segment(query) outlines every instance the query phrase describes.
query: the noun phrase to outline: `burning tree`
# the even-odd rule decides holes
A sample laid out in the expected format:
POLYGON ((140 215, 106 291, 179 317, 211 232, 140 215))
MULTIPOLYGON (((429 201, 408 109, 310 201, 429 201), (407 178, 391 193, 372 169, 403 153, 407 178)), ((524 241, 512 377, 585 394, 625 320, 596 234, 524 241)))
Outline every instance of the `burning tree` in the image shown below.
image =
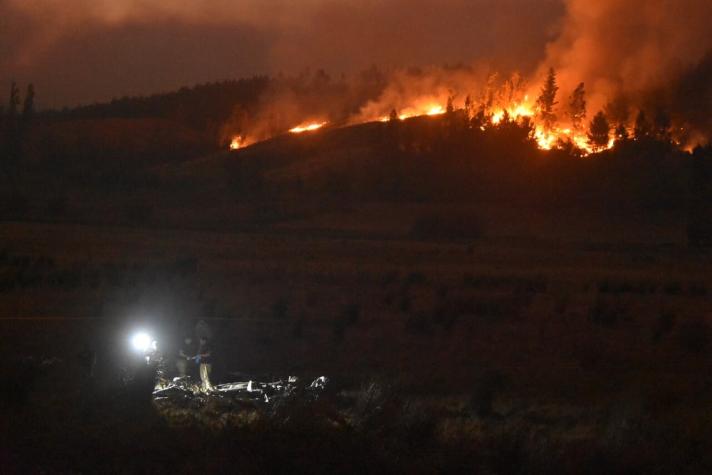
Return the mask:
POLYGON ((469 120, 473 117, 473 109, 474 107, 472 99, 469 93, 466 97, 464 105, 464 112, 468 121, 469 120))
POLYGON ((614 135, 615 139, 617 143, 621 142, 625 142, 629 140, 629 135, 628 130, 625 125, 626 124, 620 124, 615 128, 614 135))
POLYGON ((625 127, 629 123, 630 109, 630 105, 628 99, 623 95, 619 94, 605 106, 605 113, 610 123, 614 126, 620 127, 621 126, 625 127))
POLYGON ((559 88, 557 84, 555 70, 550 68, 544 85, 537 100, 537 104, 539 115, 543 123, 544 127, 547 131, 551 130, 556 120, 556 116, 554 112, 554 108, 557 104, 556 97, 559 88))
POLYGON ((586 115, 586 104, 584 83, 582 81, 576 88, 571 95, 569 103, 569 113, 574 130, 579 131, 581 128, 586 115))
POLYGON ((449 116, 453 114, 455 110, 454 103, 454 98, 451 94, 447 99, 446 112, 449 116))
POLYGON ((645 112, 642 110, 640 110, 636 118, 634 128, 634 137, 636 141, 640 141, 650 137, 651 135, 651 125, 648 121, 645 112))
POLYGON ((671 125, 671 119, 668 113, 664 109, 660 108, 656 112, 653 122, 654 134, 656 139, 662 142, 668 143, 672 140, 670 131, 671 125))
POLYGON ((593 152, 598 152, 604 150, 608 147, 610 139, 609 135, 611 127, 603 111, 599 111, 594 117, 590 125, 590 129, 588 135, 588 142, 593 152))

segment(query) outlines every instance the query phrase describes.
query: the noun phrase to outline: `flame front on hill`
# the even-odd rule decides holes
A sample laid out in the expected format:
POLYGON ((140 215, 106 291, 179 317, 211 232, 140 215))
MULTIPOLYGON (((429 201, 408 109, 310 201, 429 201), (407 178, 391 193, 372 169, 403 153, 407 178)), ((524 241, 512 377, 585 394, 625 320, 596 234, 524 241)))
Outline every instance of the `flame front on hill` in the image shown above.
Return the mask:
POLYGON ((245 137, 241 136, 237 135, 239 136, 234 136, 231 141, 229 147, 230 150, 237 150, 243 148, 247 145, 245 137))
MULTIPOLYGON (((612 133, 608 133, 610 138, 606 146, 593 147, 584 128, 577 127, 565 118, 561 125, 548 123, 544 120, 538 103, 531 100, 529 95, 522 94, 519 98, 497 99, 490 104, 480 106, 478 113, 466 104, 464 108, 453 107, 451 98, 447 99, 448 107, 443 106, 445 98, 436 98, 434 94, 412 98, 406 107, 390 109, 391 114, 361 115, 357 120, 351 121, 352 125, 375 121, 386 122, 394 120, 405 120, 416 117, 443 116, 450 111, 460 114, 464 113, 469 125, 483 132, 493 128, 504 127, 514 123, 531 127, 530 137, 541 150, 550 150, 570 144, 577 148, 582 156, 613 147, 615 140, 612 133)), ((292 134, 299 134, 318 130, 327 125, 327 121, 303 122, 287 131, 292 134)), ((235 136, 230 145, 231 151, 249 146, 244 136, 235 136)))
POLYGON ((327 122, 314 122, 310 123, 302 124, 289 130, 290 133, 297 134, 317 130, 321 128, 327 124, 327 122))

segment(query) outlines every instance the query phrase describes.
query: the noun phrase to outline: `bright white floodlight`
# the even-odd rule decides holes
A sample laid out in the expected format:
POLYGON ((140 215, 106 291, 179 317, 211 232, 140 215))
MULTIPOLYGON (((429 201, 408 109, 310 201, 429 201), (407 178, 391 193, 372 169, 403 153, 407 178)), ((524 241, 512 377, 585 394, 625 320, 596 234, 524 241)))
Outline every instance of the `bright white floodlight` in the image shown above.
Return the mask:
POLYGON ((147 353, 153 346, 153 341, 150 335, 144 332, 139 332, 132 337, 131 342, 134 349, 140 352, 147 353))

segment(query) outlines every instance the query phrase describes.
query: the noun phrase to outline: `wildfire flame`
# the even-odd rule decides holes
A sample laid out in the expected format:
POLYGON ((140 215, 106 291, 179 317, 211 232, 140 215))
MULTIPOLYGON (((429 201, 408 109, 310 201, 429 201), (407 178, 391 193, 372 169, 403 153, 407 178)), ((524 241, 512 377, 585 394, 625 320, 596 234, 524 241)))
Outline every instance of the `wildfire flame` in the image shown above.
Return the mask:
MULTIPOLYGON (((492 110, 489 119, 489 126, 495 126, 500 125, 506 116, 513 121, 519 121, 525 118, 531 120, 534 128, 532 136, 538 147, 543 150, 551 150, 557 147, 560 143, 570 142, 583 152, 584 156, 593 153, 594 151, 585 132, 572 130, 571 128, 564 128, 554 127, 550 129, 546 129, 543 125, 536 122, 537 116, 536 107, 529 101, 529 97, 525 96, 521 102, 514 101, 505 107, 499 107, 492 110)), ((615 138, 611 136, 605 149, 609 149, 613 147, 615 143, 615 138)), ((486 130, 487 126, 482 126, 481 129, 486 130)))
POLYGON ((233 151, 243 148, 248 145, 247 144, 245 137, 238 135, 233 137, 229 145, 229 149, 233 151))
MULTIPOLYGON (((537 107, 527 95, 508 104, 493 106, 485 112, 486 121, 478 127, 483 131, 503 125, 505 121, 520 123, 525 120, 529 121, 532 127, 531 137, 541 150, 551 150, 568 143, 573 144, 585 156, 601 150, 592 146, 585 131, 579 129, 575 130, 571 127, 560 127, 556 126, 546 127, 538 121, 537 107)), ((402 109, 398 112, 374 118, 362 117, 354 124, 375 121, 387 122, 393 119, 405 120, 414 117, 437 116, 445 114, 448 110, 441 104, 431 98, 423 97, 412 101, 412 105, 402 109)), ((297 134, 319 130, 329 122, 306 122, 290 129, 288 133, 297 134)), ((235 136, 230 145, 230 150, 237 150, 248 145, 244 136, 235 136)), ((615 139, 611 133, 609 143, 602 149, 611 149, 615 143, 615 139)))
POLYGON ((294 134, 298 134, 306 132, 318 130, 327 124, 329 122, 315 122, 313 123, 308 123, 300 125, 289 130, 289 132, 294 134))
POLYGON ((440 105, 435 105, 430 107, 426 113, 426 115, 430 116, 441 115, 445 113, 446 112, 444 108, 440 105))
MULTIPOLYGON (((446 113, 446 109, 442 105, 435 103, 428 103, 420 107, 414 106, 408 107, 401 111, 397 116, 399 120, 405 120, 416 117, 442 115, 446 113)), ((388 122, 392 118, 389 116, 383 116, 378 119, 382 122, 388 122)))

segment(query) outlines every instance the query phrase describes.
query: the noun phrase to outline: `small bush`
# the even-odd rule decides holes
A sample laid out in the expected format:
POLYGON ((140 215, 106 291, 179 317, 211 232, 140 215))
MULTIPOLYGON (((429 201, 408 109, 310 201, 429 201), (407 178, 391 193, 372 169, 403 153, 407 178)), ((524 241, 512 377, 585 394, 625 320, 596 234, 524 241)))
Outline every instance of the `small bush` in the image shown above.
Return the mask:
POLYGON ((658 316, 654 324, 652 331, 652 340, 657 343, 664 337, 670 334, 674 328, 676 321, 676 314, 669 312, 661 312, 658 316))
POLYGON ((400 311, 403 313, 409 313, 411 309, 412 305, 411 299, 410 295, 406 293, 402 298, 399 305, 400 307, 400 311))
POLYGON ((619 303, 608 302, 601 299, 598 299, 591 309, 589 315, 589 320, 594 323, 603 326, 615 326, 621 321, 627 319, 628 315, 626 309, 619 303))
POLYGON ((416 335, 430 334, 432 330, 433 323, 431 318, 427 314, 423 313, 418 313, 409 316, 405 323, 405 328, 408 333, 416 335))
POLYGON ((49 217, 60 217, 66 215, 68 208, 68 198, 64 195, 58 195, 48 199, 46 205, 46 212, 49 217))
POLYGON ((478 378, 468 404, 471 411, 479 417, 489 417, 494 414, 493 407, 494 402, 499 392, 504 388, 505 380, 503 374, 498 371, 493 370, 486 372, 478 378))
POLYGON ((343 341, 347 329, 357 323, 360 317, 361 312, 359 304, 351 304, 346 306, 343 312, 334 320, 332 328, 332 334, 335 341, 339 342, 343 341))
POLYGON ((346 321, 342 318, 335 318, 332 323, 332 336, 335 342, 340 343, 344 340, 346 332, 347 326, 346 321))
POLYGON ((175 273, 184 277, 196 274, 198 270, 198 259, 193 256, 189 257, 177 258, 173 264, 172 269, 175 273))
POLYGON ((153 217, 154 209, 150 204, 140 203, 134 203, 126 206, 124 210, 124 217, 131 225, 145 225, 149 223, 153 217))
POLYGON ((696 354, 700 354, 708 348, 712 337, 709 326, 705 321, 693 321, 680 325, 678 332, 678 339, 682 348, 691 353, 696 354))
POLYGON ((319 302, 318 296, 315 292, 311 292, 307 294, 306 301, 306 306, 310 308, 316 307, 317 306, 319 302))
POLYGON ((386 286, 397 283, 400 277, 400 273, 398 271, 394 270, 384 273, 382 279, 382 283, 385 287, 386 286))
POLYGON ((304 334, 304 318, 302 315, 301 317, 294 321, 294 322, 291 329, 291 333, 294 338, 299 339, 303 338, 304 334))
POLYGON ((688 291, 691 296, 698 297, 703 297, 707 295, 708 291, 705 283, 701 282, 693 282, 688 285, 688 291))
POLYGON ((411 229, 411 235, 416 238, 423 239, 481 239, 484 235, 483 227, 479 219, 473 216, 461 215, 454 215, 450 216, 441 214, 433 214, 420 217, 414 223, 411 229))
POLYGON ((424 451, 436 444, 437 415, 427 408, 422 405, 411 402, 406 402, 403 406, 395 428, 396 437, 405 444, 408 450, 424 451))
POLYGON ((82 285, 83 278, 83 274, 81 270, 75 268, 73 269, 63 269, 55 271, 49 274, 47 278, 47 283, 53 287, 68 291, 69 290, 74 290, 78 288, 82 285))
POLYGON ((345 307, 343 314, 343 317, 348 325, 355 325, 360 318, 361 312, 361 307, 357 304, 353 303, 345 307))
POLYGON ((682 287, 680 283, 678 282, 669 282, 664 285, 663 289, 666 294, 671 295, 679 295, 682 291, 682 287))
POLYGON ((25 217, 29 209, 29 201, 24 195, 17 193, 13 193, 1 196, 0 197, 0 216, 12 219, 21 219, 25 217))
POLYGON ((615 281, 603 280, 597 283, 598 290, 600 293, 623 294, 638 294, 642 295, 655 293, 656 289, 655 283, 645 282, 615 281))
POLYGON ((361 387, 357 394, 352 412, 354 426, 358 429, 365 432, 379 432, 383 433, 395 427, 398 421, 402 406, 401 401, 395 388, 390 384, 372 381, 361 387))
POLYGON ((287 315, 288 315, 289 305, 286 298, 281 298, 275 302, 272 307, 272 317, 278 320, 282 320, 286 319, 287 315))
POLYGON ((424 273, 417 271, 412 272, 406 277, 405 282, 406 286, 415 285, 422 285, 427 283, 427 278, 424 273))

